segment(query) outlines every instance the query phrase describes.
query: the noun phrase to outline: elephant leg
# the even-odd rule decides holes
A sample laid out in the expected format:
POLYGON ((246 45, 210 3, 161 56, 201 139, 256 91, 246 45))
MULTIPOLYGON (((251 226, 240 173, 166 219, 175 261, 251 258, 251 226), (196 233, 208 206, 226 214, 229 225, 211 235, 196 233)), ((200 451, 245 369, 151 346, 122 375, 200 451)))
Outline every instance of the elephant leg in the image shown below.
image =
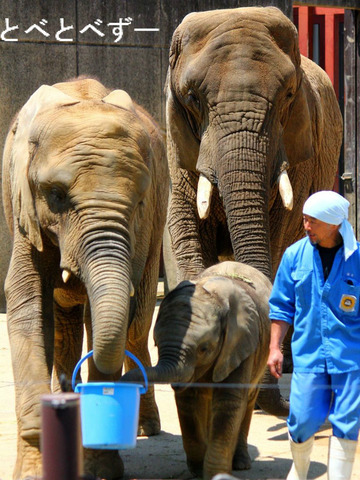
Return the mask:
MULTIPOLYGON (((249 410, 249 388, 245 386, 251 383, 254 364, 254 355, 251 355, 234 371, 227 378, 223 388, 214 388, 212 404, 212 415, 211 428, 204 463, 204 480, 209 480, 218 473, 222 472, 231 474, 235 455, 242 460, 244 468, 250 468, 251 460, 248 453, 247 442, 248 423, 250 423, 249 410), (240 384, 238 389, 230 388, 226 388, 226 383, 235 384, 240 384), (241 443, 238 441, 241 437, 241 443)), ((255 402, 255 398, 251 397, 250 402, 255 402)))
POLYGON ((172 247, 171 243, 171 239, 167 222, 164 229, 163 238, 163 246, 162 246, 164 266, 164 291, 165 295, 170 291, 175 288, 178 283, 177 272, 177 264, 175 254, 172 247))
MULTIPOLYGON (((136 292, 134 317, 129 328, 127 342, 127 349, 141 362, 143 366, 151 366, 151 361, 148 344, 149 333, 156 302, 160 257, 160 250, 161 244, 151 253, 150 252, 140 284, 136 292)), ((149 386, 147 392, 141 395, 139 417, 139 427, 138 434, 145 436, 157 435, 160 431, 160 418, 158 409, 155 401, 154 386, 149 386)), ((138 366, 128 357, 125 355, 125 366, 127 371, 138 366)))
MULTIPOLYGON (((150 436, 159 434, 161 429, 159 412, 155 400, 154 389, 154 385, 148 385, 148 389, 146 393, 142 394, 140 400, 139 421, 138 436, 150 436)), ((137 346, 142 352, 135 355, 143 365, 149 365, 151 361, 150 356, 145 349, 145 344, 147 348, 147 342, 144 342, 142 346, 140 342, 137 346)), ((127 370, 138 367, 132 360, 126 360, 127 370)), ((128 349, 133 353, 134 349, 129 346, 128 349)))
MULTIPOLYGON (((173 248, 177 262, 178 274, 177 278, 178 282, 187 279, 191 279, 200 273, 206 268, 203 256, 203 251, 199 236, 199 224, 196 203, 196 196, 198 176, 185 170, 174 172, 172 187, 171 201, 169 205, 168 222, 168 226, 173 248)), ((209 242, 209 247, 211 250, 212 246, 209 242)))
MULTIPOLYGON (((195 277, 205 269, 226 259, 233 259, 233 253, 222 202, 219 196, 218 189, 214 189, 211 200, 211 211, 208 218, 200 221, 197 211, 197 202, 196 198, 197 192, 198 175, 187 171, 175 172, 176 177, 172 187, 171 200, 169 204, 168 225, 168 230, 167 234, 171 239, 173 254, 176 260, 178 282, 195 277)), ((169 264, 171 257, 169 255, 169 264)))
POLYGON ((253 412, 255 405, 258 392, 258 389, 255 389, 249 392, 247 408, 245 414, 245 415, 240 427, 238 439, 233 459, 233 470, 243 470, 251 468, 251 460, 250 456, 248 452, 248 435, 253 412))
POLYGON ((118 451, 114 450, 97 450, 84 448, 84 469, 86 478, 90 477, 90 478, 106 480, 119 480, 123 478, 124 470, 123 462, 119 455, 118 451))
POLYGON ((191 388, 191 387, 181 392, 175 392, 175 396, 178 414, 182 435, 183 444, 187 459, 187 464, 189 469, 192 474, 198 477, 202 477, 204 457, 205 457, 208 432, 208 427, 210 415, 211 391, 206 388, 191 388))
POLYGON ((214 389, 212 405, 212 416, 206 452, 204 460, 204 467, 203 476, 204 480, 209 480, 216 474, 221 472, 231 474, 234 454, 237 443, 239 430, 246 411, 247 403, 247 390, 243 389, 236 391, 230 391, 233 389, 221 388, 219 389, 214 389))
POLYGON ((52 291, 47 281, 42 282, 40 273, 34 269, 33 265, 39 263, 38 253, 31 252, 26 239, 15 232, 13 252, 5 286, 7 301, 7 309, 8 329, 15 386, 15 405, 18 429, 17 442, 17 458, 14 473, 14 479, 35 478, 41 478, 42 472, 42 464, 39 444, 41 424, 40 417, 40 395, 50 393, 50 383, 53 359, 53 324, 52 291))
POLYGON ((83 305, 77 305, 73 307, 65 308, 60 306, 54 301, 55 335, 54 362, 54 368, 52 382, 54 392, 58 392, 61 390, 60 383, 62 381, 61 376, 65 377, 67 387, 71 387, 71 380, 74 369, 77 362, 80 358, 82 353, 83 335, 83 305))
POLYGON ((213 191, 211 201, 211 213, 207 219, 199 223, 199 239, 201 246, 202 255, 205 268, 206 268, 227 260, 234 260, 234 256, 229 232, 227 226, 225 214, 223 208, 222 201, 219 197, 219 192, 216 187, 213 191))

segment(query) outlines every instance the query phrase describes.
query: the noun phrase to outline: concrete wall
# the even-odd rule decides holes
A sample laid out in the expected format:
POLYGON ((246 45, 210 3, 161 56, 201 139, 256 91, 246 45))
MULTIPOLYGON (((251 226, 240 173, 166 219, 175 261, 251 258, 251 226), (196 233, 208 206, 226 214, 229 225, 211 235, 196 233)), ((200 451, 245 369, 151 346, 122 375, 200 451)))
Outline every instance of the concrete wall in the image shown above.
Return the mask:
MULTIPOLYGON (((276 5, 291 17, 291 0, 222 0, 149 0, 65 0, 59 1, 51 0, 0 0, 0 32, 2 36, 0 43, 0 151, 2 151, 9 124, 14 115, 36 89, 43 84, 51 84, 80 75, 93 75, 107 86, 127 90, 133 99, 145 107, 161 125, 165 126, 164 105, 165 101, 163 91, 168 61, 168 50, 173 31, 187 13, 194 11, 255 5, 276 5), (110 24, 129 17, 133 20, 123 28, 123 36, 117 43, 110 24), (64 19, 64 27, 72 27, 56 38, 56 34, 61 30, 61 19, 64 19), (80 32, 89 25, 103 33, 102 37, 89 28, 82 33, 80 32), (156 28, 160 31, 135 31, 139 28, 156 28), (44 30, 48 35, 41 33, 34 25, 44 30)), ((5 224, 1 202, 0 209, 0 312, 6 311, 3 286, 11 253, 11 242, 5 224)))

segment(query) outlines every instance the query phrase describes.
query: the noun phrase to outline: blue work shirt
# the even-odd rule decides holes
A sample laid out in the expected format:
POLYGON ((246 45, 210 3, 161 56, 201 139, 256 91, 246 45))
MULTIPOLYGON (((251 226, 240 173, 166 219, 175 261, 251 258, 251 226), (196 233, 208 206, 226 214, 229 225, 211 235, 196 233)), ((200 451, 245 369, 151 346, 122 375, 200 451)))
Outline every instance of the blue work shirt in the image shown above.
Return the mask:
POLYGON ((319 250, 306 237, 289 247, 284 254, 276 275, 269 302, 270 308, 270 319, 284 321, 295 326, 292 338, 292 350, 294 369, 299 372, 314 372, 343 373, 360 369, 360 316, 359 312, 360 282, 360 252, 359 248, 345 262, 343 245, 337 252, 329 276, 325 282, 319 250))

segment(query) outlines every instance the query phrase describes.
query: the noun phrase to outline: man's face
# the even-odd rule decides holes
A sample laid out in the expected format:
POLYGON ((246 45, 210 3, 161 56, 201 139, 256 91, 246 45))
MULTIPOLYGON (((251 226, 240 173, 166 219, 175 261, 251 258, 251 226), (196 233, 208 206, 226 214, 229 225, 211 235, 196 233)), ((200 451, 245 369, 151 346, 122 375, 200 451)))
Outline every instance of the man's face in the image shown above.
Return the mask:
POLYGON ((339 226, 326 223, 308 215, 303 215, 303 221, 304 229, 312 244, 317 244, 323 247, 328 248, 333 247, 338 244, 338 235, 339 226))

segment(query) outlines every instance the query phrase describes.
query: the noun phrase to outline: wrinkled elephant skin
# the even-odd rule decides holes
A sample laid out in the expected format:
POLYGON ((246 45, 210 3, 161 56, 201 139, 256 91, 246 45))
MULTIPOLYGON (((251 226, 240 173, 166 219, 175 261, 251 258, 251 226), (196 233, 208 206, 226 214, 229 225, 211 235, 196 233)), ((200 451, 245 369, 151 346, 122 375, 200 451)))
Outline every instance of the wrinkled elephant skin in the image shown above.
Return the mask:
MULTIPOLYGON (((6 219, 13 238, 13 249, 6 284, 8 326, 16 391, 16 412, 18 424, 18 448, 14 479, 39 478, 41 474, 41 456, 39 450, 40 418, 40 395, 59 391, 59 378, 64 373, 69 380, 82 352, 84 324, 87 332, 88 349, 94 349, 94 357, 89 363, 89 381, 104 379, 111 380, 120 377, 126 347, 145 365, 150 365, 147 340, 156 299, 160 252, 167 202, 168 169, 165 148, 160 131, 153 119, 122 90, 109 91, 100 83, 91 79, 80 78, 73 81, 40 87, 21 109, 8 134, 3 157, 3 191, 6 219)), ((110 480, 123 476, 123 465, 117 454, 87 451, 85 458, 85 471, 110 480)), ((160 432, 160 422, 152 388, 142 398, 140 413, 140 433, 151 435, 160 432)), ((125 358, 127 369, 135 365, 125 358)))
MULTIPOLYGON (((194 282, 184 281, 168 294, 161 304, 155 326, 154 335, 159 355, 158 365, 146 370, 150 381, 175 383, 174 388, 184 447, 190 472, 196 476, 209 480, 218 473, 229 473, 233 470, 248 469, 251 463, 247 448, 247 439, 252 414, 258 391, 258 386, 266 366, 267 351, 270 335, 270 321, 268 317, 268 299, 271 288, 271 281, 254 267, 235 262, 223 262, 204 271, 194 282)), ((141 380, 141 374, 134 369, 125 375, 124 380, 141 380)))
MULTIPOLYGON (((253 266, 272 279, 285 248, 303 236, 302 219, 302 206, 308 195, 316 191, 333 188, 342 139, 342 117, 332 85, 326 73, 312 61, 300 55, 296 27, 280 10, 274 7, 244 7, 188 14, 175 31, 171 42, 167 83, 167 115, 168 157, 172 187, 167 223, 169 234, 164 236, 164 241, 171 241, 173 258, 165 257, 165 271, 170 271, 171 260, 177 273, 177 282, 193 278, 206 268, 225 259, 233 259, 253 266)), ((282 414, 275 404, 279 397, 261 405, 269 413, 282 414)))

